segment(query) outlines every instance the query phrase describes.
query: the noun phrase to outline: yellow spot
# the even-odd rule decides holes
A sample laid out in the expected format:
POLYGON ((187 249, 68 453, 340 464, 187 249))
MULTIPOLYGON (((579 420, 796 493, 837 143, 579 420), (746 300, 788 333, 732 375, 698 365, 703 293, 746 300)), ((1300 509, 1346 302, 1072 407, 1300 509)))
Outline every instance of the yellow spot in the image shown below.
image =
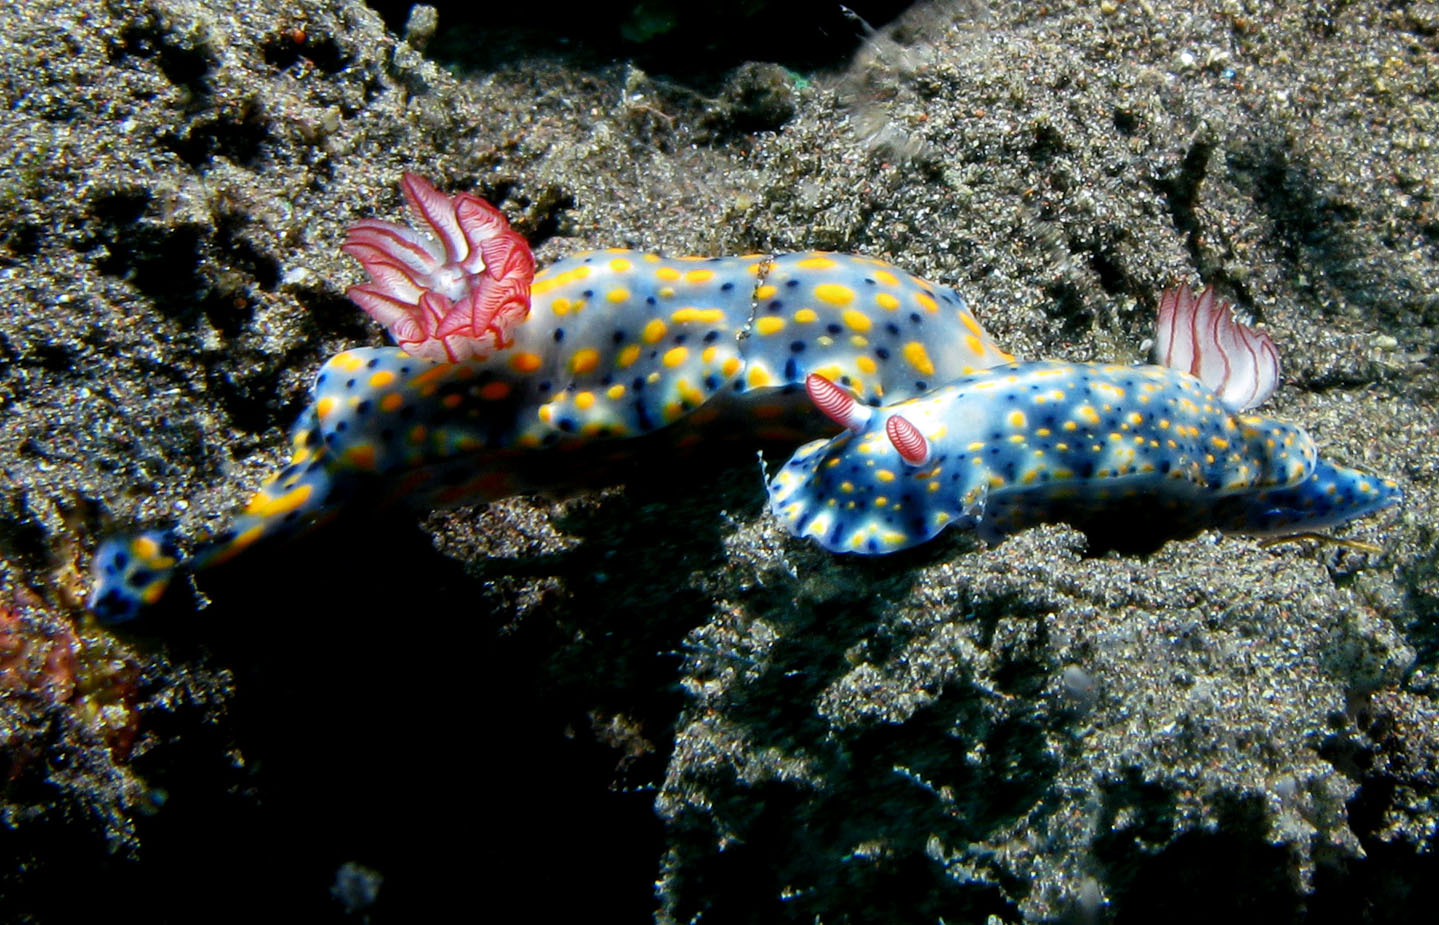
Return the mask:
POLYGON ((923 375, 932 375, 936 371, 923 343, 914 340, 904 345, 902 352, 908 362, 923 375))
POLYGON ((609 263, 609 267, 616 272, 624 272, 630 270, 633 266, 630 261, 622 258, 614 258, 609 263))
POLYGON ((482 398, 490 401, 502 400, 508 397, 511 391, 511 387, 509 383, 501 381, 496 381, 488 383, 480 388, 479 393, 482 398))
POLYGON ((715 276, 714 271, 707 269, 696 269, 688 271, 684 274, 685 281, 694 284, 702 283, 710 280, 715 276))
POLYGON ((889 311, 896 311, 900 306, 900 300, 890 293, 881 292, 876 295, 875 302, 883 309, 889 311))
POLYGON ((756 366, 750 369, 748 376, 748 385, 752 388, 760 388, 769 386, 773 384, 773 379, 768 372, 761 367, 756 366))
POLYGON ((542 358, 536 354, 528 352, 521 352, 511 357, 509 366, 517 372, 526 374, 536 372, 542 365, 542 358))
POLYGON ((980 339, 972 335, 965 335, 965 344, 971 353, 982 355, 984 352, 984 346, 980 339))
POLYGON ((409 433, 408 437, 411 443, 418 445, 423 443, 426 439, 428 435, 428 429, 422 425, 416 425, 409 433))
POLYGON ((771 420, 783 416, 785 412, 784 406, 775 404, 763 404, 755 406, 752 410, 752 414, 757 418, 764 420, 771 420))
POLYGON ((657 291, 659 296, 665 299, 669 299, 675 297, 675 288, 667 286, 666 287, 662 287, 657 291))
POLYGON ((606 295, 606 300, 612 304, 618 304, 626 301, 630 298, 630 294, 629 290, 622 287, 617 287, 609 291, 606 295))
POLYGON ((637 361, 641 351, 641 347, 636 344, 632 344, 623 348, 619 353, 616 360, 617 367, 621 369, 627 369, 637 361))
POLYGON ((578 374, 585 374, 593 372, 599 365, 599 354, 597 350, 592 348, 586 348, 577 351, 572 355, 569 365, 572 372, 578 374))
POLYGON ((677 269, 670 267, 660 267, 655 270, 655 275, 662 280, 672 282, 680 279, 681 273, 677 269))
POLYGON ((883 482, 890 482, 894 481, 895 477, 894 473, 888 470, 879 469, 881 470, 876 470, 874 474, 877 479, 883 482))
POLYGON ((585 391, 576 394, 574 401, 575 406, 581 410, 587 410, 592 407, 596 399, 592 392, 585 391))
POLYGON ((459 406, 463 402, 463 397, 457 393, 453 393, 447 395, 442 398, 441 403, 446 409, 453 409, 459 406))
POLYGON ((1014 410, 1008 415, 1007 422, 1011 427, 1018 429, 1026 427, 1028 422, 1024 413, 1018 410, 1014 410))
POLYGON ((348 372, 354 372, 364 367, 365 361, 351 353, 346 352, 334 357, 333 363, 348 372))
POLYGON ((540 406, 537 410, 537 414, 541 421, 547 424, 551 423, 554 415, 554 411, 552 403, 547 403, 540 406))
POLYGON ((395 381, 396 375, 392 371, 382 370, 374 373, 369 380, 369 385, 373 388, 378 389, 386 387, 395 381))
POLYGON ((873 359, 867 356, 860 356, 856 358, 856 365, 861 371, 867 374, 874 374, 877 370, 877 365, 873 359))
MULTIPOLYGON (((159 555, 161 545, 151 537, 142 536, 134 539, 131 544, 131 553, 135 558, 150 560, 159 555)), ((261 495, 256 495, 251 504, 260 499, 261 495)), ((251 512, 247 508, 247 513, 251 512)))
POLYGON ((724 320, 724 312, 720 309, 704 309, 689 307, 672 312, 671 319, 674 323, 716 323, 724 320))
POLYGON ((770 284, 759 286, 755 291, 754 296, 756 300, 766 300, 772 298, 777 292, 777 287, 770 284))
POLYGON ((640 336, 646 344, 652 344, 656 343, 664 337, 667 332, 667 325, 662 321, 658 319, 653 319, 646 324, 640 336))
POLYGON ((622 384, 616 384, 609 387, 606 393, 607 397, 612 400, 618 400, 623 397, 626 391, 626 386, 622 384))
POLYGON ((554 314, 561 316, 567 315, 571 311, 572 304, 568 298, 560 297, 554 300, 551 304, 551 309, 554 314))
POLYGON ((814 290, 815 297, 824 302, 840 307, 850 304, 855 299, 855 293, 848 286, 832 283, 825 283, 816 286, 814 290))
POLYGON ((688 355, 688 348, 681 346, 672 349, 666 352, 663 357, 663 362, 666 367, 670 368, 674 368, 684 363, 688 355))
MULTIPOLYGON (((1228 449, 1230 445, 1228 440, 1215 436, 1210 439, 1211 444, 1217 449, 1221 450, 1228 449)), ((1273 445, 1271 441, 1271 449, 1273 445)))
MULTIPOLYGON (((357 443, 341 454, 341 459, 358 469, 374 469, 374 446, 369 443, 357 443)), ((309 485, 301 485, 288 495, 275 499, 276 502, 280 502, 287 498, 291 498, 303 488, 308 494, 309 485)), ((293 506, 299 506, 299 502, 295 501, 293 506)), ((288 511, 292 508, 283 508, 282 511, 288 511)))
POLYGON ((876 270, 872 275, 878 281, 891 286, 897 286, 900 284, 895 275, 885 270, 876 270))
POLYGON ((725 376, 730 377, 734 375, 740 370, 742 363, 739 358, 731 356, 726 359, 720 369, 725 376))
POLYGON ((802 308, 794 313, 794 320, 799 323, 811 323, 817 321, 819 316, 814 310, 807 308, 802 308))
POLYGON ((1091 426, 1097 426, 1100 422, 1100 417, 1092 405, 1085 404, 1077 407, 1074 411, 1074 415, 1085 423, 1091 426))
POLYGON ((962 323, 971 333, 977 337, 983 337, 984 331, 970 313, 961 309, 958 313, 959 318, 962 323))
POLYGON ((843 312, 842 318, 847 325, 853 330, 860 333, 868 332, 872 327, 872 322, 866 314, 857 310, 850 309, 843 312))
POLYGON ((837 263, 828 257, 820 256, 813 256, 797 262, 796 266, 805 269, 831 269, 836 267, 837 263))
POLYGON ((932 297, 922 292, 915 295, 916 301, 930 313, 937 313, 939 309, 937 302, 932 297))
POLYGON ((781 318, 773 316, 766 316, 756 321, 755 326, 756 331, 762 335, 771 335, 783 330, 785 326, 785 321, 781 318))
POLYGON ((882 495, 874 498, 873 503, 875 507, 884 507, 888 505, 889 501, 887 497, 882 495))
POLYGON ((331 396, 325 396, 316 403, 317 416, 322 420, 329 416, 333 411, 337 401, 331 396))
POLYGON ((1143 421, 1143 416, 1138 412, 1131 412, 1126 419, 1128 423, 1134 426, 1139 426, 1143 421))
MULTIPOLYGON (((244 513, 255 516, 268 518, 288 513, 301 507, 309 498, 313 490, 313 486, 307 484, 296 487, 286 494, 275 496, 262 492, 254 496, 247 506, 244 513)), ((374 448, 367 445, 358 445, 345 452, 346 461, 351 461, 355 450, 369 450, 369 461, 359 463, 367 467, 373 464, 374 448)))

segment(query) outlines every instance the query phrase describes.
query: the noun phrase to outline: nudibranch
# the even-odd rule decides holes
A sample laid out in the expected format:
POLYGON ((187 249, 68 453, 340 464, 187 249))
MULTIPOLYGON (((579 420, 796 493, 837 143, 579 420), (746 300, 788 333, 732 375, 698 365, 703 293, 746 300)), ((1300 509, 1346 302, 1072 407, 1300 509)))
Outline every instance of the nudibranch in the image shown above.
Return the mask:
POLYGON ((711 258, 674 258, 622 249, 572 255, 537 273, 527 244, 494 208, 472 194, 446 195, 411 173, 401 183, 415 227, 367 218, 353 227, 342 249, 359 260, 371 281, 349 289, 350 298, 388 328, 398 347, 350 349, 330 359, 317 374, 311 402, 292 431, 291 461, 261 487, 230 527, 185 557, 167 531, 106 540, 96 552, 90 609, 110 623, 129 619, 160 599, 175 572, 221 563, 266 537, 292 532, 319 521, 357 497, 402 497, 422 507, 462 504, 569 485, 577 471, 604 473, 638 452, 671 452, 688 444, 734 437, 788 439, 792 444, 833 430, 807 399, 803 382, 817 374, 870 404, 919 396, 946 382, 1011 360, 980 326, 959 294, 876 259, 820 252, 711 258))
POLYGON ((789 531, 837 552, 886 553, 926 541, 947 527, 970 528, 989 541, 1038 522, 1093 524, 1124 510, 1160 522, 1162 536, 1184 536, 1204 528, 1253 535, 1288 535, 1336 525, 1398 502, 1396 483, 1321 460, 1310 437, 1299 427, 1247 412, 1267 399, 1279 381, 1279 355, 1270 337, 1236 320, 1232 310, 1208 289, 1197 297, 1184 285, 1162 296, 1153 365, 1128 366, 1056 362, 1018 362, 981 368, 919 396, 872 408, 829 379, 810 374, 805 385, 815 405, 846 431, 801 447, 769 483, 770 509, 789 531))

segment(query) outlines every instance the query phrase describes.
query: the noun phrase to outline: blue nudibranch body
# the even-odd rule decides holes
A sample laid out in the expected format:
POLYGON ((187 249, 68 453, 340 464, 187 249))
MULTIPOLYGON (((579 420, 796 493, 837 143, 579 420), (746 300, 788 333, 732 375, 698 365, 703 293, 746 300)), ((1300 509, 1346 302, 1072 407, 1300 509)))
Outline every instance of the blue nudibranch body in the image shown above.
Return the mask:
POLYGON ((1232 413, 1214 392, 1189 374, 1164 367, 1037 362, 1001 365, 974 373, 924 395, 869 412, 861 430, 804 445, 770 482, 771 510, 791 532, 838 552, 884 553, 926 541, 948 526, 972 528, 988 540, 1038 522, 1062 519, 1085 523, 1119 505, 1142 497, 1149 511, 1181 529, 1211 527, 1230 532, 1261 534, 1309 530, 1356 517, 1394 501, 1394 484, 1319 461, 1312 441, 1302 429, 1267 418, 1232 413), (917 451, 907 458, 905 441, 890 438, 897 417, 915 430, 917 451))
POLYGON ((401 186, 423 230, 371 219, 355 225, 343 249, 360 260, 372 280, 349 290, 354 301, 389 328, 399 347, 351 349, 329 360, 318 374, 311 403, 293 429, 291 462, 262 486, 230 528, 184 558, 166 532, 108 539, 96 553, 91 609, 104 620, 127 620, 160 598, 174 572, 223 562, 262 538, 315 524, 356 496, 398 496, 430 508, 573 484, 575 469, 606 470, 627 456, 737 435, 796 441, 832 430, 810 401, 848 432, 803 446, 770 484, 771 509, 790 531, 837 551, 881 553, 923 542, 948 525, 968 526, 991 538, 1037 521, 1089 516, 1137 496, 1171 512, 1182 531, 1211 526, 1238 532, 1298 532, 1348 520, 1398 500, 1394 484, 1319 461, 1312 442, 1300 428, 1240 412, 1263 401, 1278 382, 1278 355, 1267 337, 1234 321, 1228 306, 1184 288, 1165 293, 1160 322, 1161 367, 1015 362, 981 328, 958 293, 871 258, 817 252, 704 259, 615 250, 570 256, 536 275, 528 247, 494 208, 471 194, 446 195, 410 173, 401 186))

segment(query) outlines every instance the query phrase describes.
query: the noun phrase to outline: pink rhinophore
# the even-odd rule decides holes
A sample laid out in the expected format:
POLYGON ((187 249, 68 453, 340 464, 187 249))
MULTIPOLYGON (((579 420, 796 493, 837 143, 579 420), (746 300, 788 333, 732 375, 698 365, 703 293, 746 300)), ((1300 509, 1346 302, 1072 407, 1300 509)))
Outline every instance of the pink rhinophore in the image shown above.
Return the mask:
POLYGON ((1280 365, 1278 350, 1268 335, 1238 321, 1229 302, 1216 299, 1213 287, 1208 287, 1196 297, 1186 283, 1163 292, 1160 302, 1154 350, 1155 361, 1160 365, 1190 373, 1212 390, 1229 410, 1236 412, 1259 406, 1273 393, 1279 381, 1280 365))
POLYGON ((371 281, 348 288, 347 295, 390 332, 397 345, 414 356, 442 362, 484 357, 512 343, 511 330, 528 316, 535 261, 527 243, 492 205, 470 193, 447 196, 417 174, 405 173, 400 186, 418 227, 365 218, 351 227, 341 250, 360 261, 371 281))

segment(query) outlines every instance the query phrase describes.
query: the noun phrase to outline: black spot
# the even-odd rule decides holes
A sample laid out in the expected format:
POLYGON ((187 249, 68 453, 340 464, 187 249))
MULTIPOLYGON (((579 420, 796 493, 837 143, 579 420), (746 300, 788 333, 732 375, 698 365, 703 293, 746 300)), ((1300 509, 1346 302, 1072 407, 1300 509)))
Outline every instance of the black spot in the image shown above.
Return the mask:
POLYGON ((846 375, 842 375, 839 380, 841 385, 850 386, 852 382, 852 378, 846 375))
POLYGON ((734 288, 734 282, 725 282, 720 287, 722 291, 728 292, 734 288))
POLYGON ((343 420, 342 420, 337 423, 335 428, 337 432, 345 432, 348 428, 348 422, 343 420))
POLYGON ((784 303, 780 300, 771 300, 767 307, 767 311, 774 313, 781 311, 784 303))
POLYGON ((399 411, 399 417, 404 420, 410 420, 416 415, 416 406, 412 405, 405 405, 399 411))
POLYGON ((1092 460, 1085 460, 1077 461, 1074 467, 1076 476, 1082 479, 1088 479, 1093 477, 1094 467, 1092 460))
POLYGON ((575 420, 567 417, 563 417, 556 423, 560 430, 567 432, 574 432, 578 426, 575 420))
POLYGON ((128 553, 122 551, 116 553, 114 557, 114 566, 120 569, 124 569, 129 562, 129 557, 128 553))
POLYGON ((324 385, 328 377, 328 373, 320 373, 317 377, 315 385, 317 390, 324 385))
POLYGON ((842 328, 840 324, 831 323, 826 326, 827 332, 832 335, 837 335, 842 332, 842 328))
POLYGON ((132 585, 139 587, 149 584, 155 576, 154 571, 147 569, 137 569, 131 576, 129 580, 132 585))
POLYGON ((408 377, 411 371, 411 367, 404 365, 399 368, 399 373, 401 377, 408 377))
POLYGON ((593 289, 587 289, 582 292, 585 299, 592 299, 595 293, 593 289))
POLYGON ((626 338, 626 334, 625 331, 617 329, 612 333, 611 337, 612 343, 617 345, 623 343, 626 338))
POLYGON ((718 339, 720 332, 712 330, 704 335, 703 342, 707 344, 711 343, 718 339))
POLYGON ((394 430, 391 428, 383 428, 380 433, 382 441, 389 443, 393 441, 394 437, 394 430))
POLYGON ((789 380, 798 379, 798 364, 796 358, 790 357, 786 362, 784 369, 784 377, 789 380))
POLYGON ((642 391, 644 388, 646 383, 644 377, 637 377, 632 380, 631 386, 633 391, 638 392, 642 391))
POLYGON ((862 281, 869 285, 876 285, 876 281, 872 278, 867 277, 862 281))
POLYGON ((786 287, 792 288, 797 287, 800 283, 798 279, 790 279, 785 283, 786 287))
POLYGON ((891 322, 887 322, 885 325, 885 330, 893 336, 897 336, 901 333, 899 327, 895 324, 891 322))
POLYGON ((647 432, 653 430, 655 425, 650 416, 649 409, 645 403, 641 402, 634 403, 636 426, 642 432, 647 432))
POLYGON ((704 382, 705 388, 710 391, 716 390, 719 386, 719 382, 716 376, 712 374, 705 377, 704 382))
POLYGON ((941 301, 945 302, 946 304, 951 305, 955 304, 954 300, 950 296, 946 294, 941 294, 939 297, 941 301))
POLYGON ((673 339, 673 341, 676 345, 680 345, 684 344, 687 338, 686 334, 681 333, 676 335, 673 339))
POLYGON ((917 392, 924 392, 928 390, 926 381, 922 380, 916 380, 915 384, 915 388, 917 392))
POLYGON ((789 348, 792 353, 800 353, 804 351, 806 346, 804 341, 800 340, 792 341, 789 348))
POLYGON ((544 380, 537 384, 536 391, 542 394, 548 393, 552 388, 552 383, 548 380, 544 380))
POLYGON ((600 385, 606 387, 610 386, 613 382, 613 375, 607 374, 600 379, 600 385))
POLYGON ((372 406, 372 402, 367 399, 358 403, 355 410, 357 414, 362 415, 367 414, 372 406))
POLYGON ((564 332, 563 328, 556 328, 553 333, 553 340, 557 343, 563 341, 564 336, 564 332))
POLYGON ((890 352, 885 348, 880 347, 874 351, 876 358, 882 361, 887 361, 890 357, 890 352))
POLYGON ((912 312, 909 316, 910 321, 914 324, 920 324, 922 320, 922 316, 916 312, 912 312))
POLYGON ((646 298, 646 304, 652 306, 658 302, 654 296, 650 296, 646 298))
POLYGON ((372 358, 366 362, 366 368, 372 369, 376 368, 379 364, 379 358, 372 358))
POLYGON ((313 429, 306 432, 304 439, 304 446, 312 448, 318 445, 322 436, 319 431, 313 429))
POLYGON ((350 389, 354 387, 356 383, 356 379, 352 378, 346 381, 345 386, 346 389, 350 389))

